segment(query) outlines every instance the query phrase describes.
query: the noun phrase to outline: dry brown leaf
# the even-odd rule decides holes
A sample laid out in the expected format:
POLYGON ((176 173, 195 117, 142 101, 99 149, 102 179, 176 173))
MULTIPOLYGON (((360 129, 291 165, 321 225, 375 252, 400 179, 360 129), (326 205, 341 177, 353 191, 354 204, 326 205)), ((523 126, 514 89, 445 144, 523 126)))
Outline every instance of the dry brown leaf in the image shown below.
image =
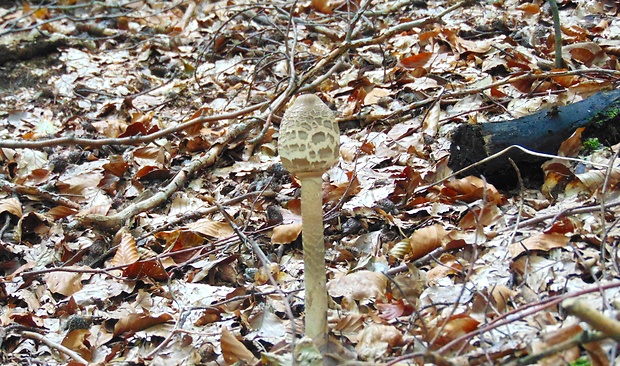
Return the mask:
POLYGON ((517 9, 522 11, 526 14, 528 15, 532 15, 539 14, 540 12, 540 7, 538 4, 530 3, 526 3, 518 6, 517 9))
POLYGON ((225 238, 230 236, 235 232, 232 228, 228 223, 210 220, 211 219, 204 218, 186 225, 188 229, 206 236, 216 238, 225 238))
POLYGON ((586 127, 581 127, 576 129, 576 131, 566 140, 562 143, 558 151, 559 156, 571 157, 575 157, 581 151, 582 147, 581 136, 586 127))
POLYGON ((365 299, 382 297, 385 293, 387 284, 387 277, 382 273, 363 270, 348 274, 342 277, 331 280, 327 285, 330 296, 335 297, 343 297, 354 300, 365 300, 365 299))
POLYGON ((127 267, 123 270, 123 276, 129 278, 133 279, 140 278, 150 278, 155 280, 162 281, 167 280, 169 277, 161 262, 157 258, 152 260, 144 261, 139 261, 132 264, 127 267))
POLYGON ((376 307, 380 314, 379 316, 383 319, 388 320, 393 320, 399 317, 403 316, 407 316, 413 313, 414 307, 407 303, 402 299, 400 299, 389 303, 376 303, 376 307))
POLYGON ((280 225, 274 228, 271 238, 271 242, 274 244, 287 244, 292 242, 296 240, 301 232, 302 228, 302 223, 298 221, 288 224, 280 225))
POLYGON ((506 310, 508 301, 517 293, 504 285, 498 285, 491 288, 487 288, 475 295, 472 306, 472 312, 475 313, 480 314, 488 318, 492 319, 502 313, 506 310))
POLYGON ((505 199, 492 184, 487 183, 479 177, 469 176, 464 178, 452 180, 445 183, 441 193, 446 197, 448 197, 454 200, 459 200, 467 202, 472 202, 479 199, 486 198, 486 202, 493 202, 499 205, 504 203, 505 199))
POLYGON ((503 216, 503 213, 495 203, 491 202, 484 205, 485 206, 481 209, 477 207, 468 210, 467 213, 463 216, 459 222, 458 227, 464 229, 469 229, 474 228, 479 225, 486 227, 495 223, 503 216))
POLYGON ((110 262, 109 267, 113 267, 131 264, 139 260, 139 255, 136 242, 132 235, 127 228, 123 228, 116 234, 119 242, 115 255, 110 262))
POLYGON ((463 270, 463 265, 466 264, 464 260, 456 258, 453 254, 443 253, 439 260, 439 264, 434 267, 429 271, 427 273, 427 280, 431 283, 436 283, 443 278, 447 276, 460 274, 463 270))
POLYGON ((239 362, 246 364, 256 364, 258 360, 245 346, 242 342, 241 342, 224 326, 222 329, 222 333, 220 341, 222 352, 225 362, 229 365, 239 362))
POLYGON ((398 329, 393 326, 373 323, 367 326, 359 335, 359 342, 356 347, 356 350, 362 359, 372 361, 376 360, 385 356, 385 354, 390 352, 392 347, 399 345, 402 339, 402 334, 398 329))
MULTIPOLYGON (((559 344, 574 337, 583 332, 583 329, 577 323, 572 325, 566 326, 551 332, 544 334, 542 340, 537 340, 532 343, 531 347, 533 355, 542 352, 549 347, 559 344)), ((547 357, 543 361, 540 365, 551 366, 560 363, 570 362, 576 360, 579 356, 579 348, 575 346, 566 350, 561 353, 547 357)))
POLYGON ((465 314, 460 314, 452 316, 445 325, 441 334, 438 338, 436 344, 441 345, 445 344, 455 339, 476 329, 480 323, 476 320, 470 316, 465 314))
POLYGON ((0 200, 0 213, 5 212, 7 212, 19 218, 21 218, 23 213, 22 211, 22 207, 20 202, 17 198, 11 197, 12 198, 7 198, 0 200))
MULTIPOLYGON (((606 170, 590 170, 584 173, 575 175, 578 180, 585 185, 591 193, 593 193, 602 188, 604 183, 607 172, 606 170)), ((613 187, 620 182, 620 168, 612 168, 608 181, 608 187, 613 187)))
POLYGON ((90 342, 86 339, 90 336, 90 331, 87 329, 75 329, 67 334, 62 341, 62 345, 78 353, 83 358, 88 361, 92 361, 92 354, 90 342))
POLYGON ((447 233, 441 224, 436 224, 415 231, 408 239, 411 250, 409 254, 412 260, 418 259, 427 254, 440 247, 447 233))
POLYGON ((570 242, 570 238, 563 234, 549 233, 551 234, 545 234, 535 235, 521 241, 510 244, 508 249, 512 257, 515 258, 526 251, 539 250, 544 251, 548 251, 555 248, 564 248, 570 242))
MULTIPOLYGON (((52 272, 46 274, 44 278, 49 291, 66 296, 70 296, 81 290, 83 286, 81 281, 91 276, 83 273, 75 272, 52 272)), ((77 270, 84 269, 90 269, 90 267, 84 266, 73 266, 68 268, 77 270)))
POLYGON ((423 120, 423 124, 422 129, 423 133, 428 136, 435 137, 437 134, 439 126, 440 115, 441 113, 440 104, 441 103, 437 102, 432 105, 430 109, 425 116, 423 120))
POLYGON ((133 313, 120 319, 114 326, 114 336, 119 336, 127 332, 131 334, 159 324, 165 323, 173 319, 171 315, 165 313, 155 317, 145 313, 133 313))
POLYGON ((366 315, 357 313, 350 313, 345 316, 338 321, 332 331, 342 334, 353 334, 357 336, 363 327, 365 323, 366 315))
POLYGON ((426 65, 433 55, 433 53, 429 52, 422 52, 417 54, 406 57, 400 60, 399 65, 403 67, 412 69, 420 67, 424 67, 426 65))

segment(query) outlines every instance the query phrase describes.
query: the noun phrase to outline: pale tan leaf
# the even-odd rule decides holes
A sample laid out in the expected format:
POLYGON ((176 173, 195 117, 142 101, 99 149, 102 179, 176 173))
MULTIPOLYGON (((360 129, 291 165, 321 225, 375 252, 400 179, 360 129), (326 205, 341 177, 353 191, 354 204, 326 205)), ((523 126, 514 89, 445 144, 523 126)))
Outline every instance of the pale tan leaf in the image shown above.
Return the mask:
POLYGON ((469 229, 474 228, 478 225, 485 227, 495 223, 503 216, 503 213, 495 203, 491 202, 484 205, 485 206, 481 209, 477 207, 467 211, 467 212, 459 222, 458 227, 464 229, 469 229))
POLYGON ((577 155, 582 148, 581 136, 586 127, 581 127, 576 129, 576 131, 566 140, 562 143, 558 151, 558 155, 560 156, 573 157, 577 156, 577 155))
POLYGON ((246 364, 254 364, 258 362, 258 360, 245 346, 242 342, 241 342, 224 326, 222 329, 222 333, 220 341, 222 352, 225 362, 229 365, 239 362, 246 364))
POLYGON ((425 135, 433 137, 437 135, 438 130, 439 126, 440 114, 441 111, 439 102, 437 102, 432 105, 430 109, 424 117, 422 130, 425 135))
POLYGON ((90 335, 90 331, 87 329, 75 329, 67 334, 63 340, 61 344, 66 347, 76 352, 86 360, 91 362, 92 356, 91 345, 87 339, 90 335))
POLYGON ((191 223, 187 226, 189 230, 199 233, 205 236, 216 238, 225 238, 230 236, 235 232, 232 228, 228 223, 210 220, 210 219, 205 218, 191 223))
POLYGON ((356 350, 362 358, 369 361, 373 361, 383 357, 393 349, 391 348, 401 343, 402 338, 402 334, 398 329, 393 326, 373 323, 366 327, 359 335, 359 342, 356 347, 356 350))
POLYGON ((0 200, 0 213, 5 212, 7 212, 19 218, 21 218, 23 213, 22 211, 22 207, 20 202, 17 198, 11 197, 12 198, 7 198, 0 200))
POLYGON ((169 321, 173 319, 171 315, 165 313, 160 315, 156 317, 150 315, 146 313, 133 313, 120 319, 114 326, 114 335, 118 336, 126 332, 130 332, 132 333, 146 329, 155 325, 161 324, 169 321))
MULTIPOLYGON (((77 272, 52 272, 46 274, 44 278, 47 286, 50 292, 60 294, 66 296, 70 296, 81 290, 83 286, 81 281, 90 276, 85 274, 77 272)), ((81 269, 91 269, 86 266, 75 266, 70 268, 78 270, 81 269)))
POLYGON ((381 273, 364 270, 352 273, 330 281, 327 286, 329 294, 334 297, 344 297, 355 300, 360 300, 372 298, 382 297, 386 290, 387 282, 386 276, 381 273))
POLYGON ((570 242, 570 238, 563 234, 549 233, 551 234, 545 234, 535 235, 522 241, 513 243, 509 245, 509 251, 513 258, 518 256, 527 250, 529 251, 533 250, 548 251, 555 248, 563 248, 570 242))
POLYGON ((122 228, 117 234, 117 237, 120 241, 114 257, 110 263, 110 267, 132 264, 139 260, 139 255, 137 247, 136 242, 132 235, 126 228, 122 228))
POLYGON ((274 244, 287 244, 295 241, 301 232, 302 228, 302 223, 298 221, 288 224, 280 225, 274 228, 272 233, 271 242, 274 244))
POLYGON ((410 255, 413 260, 420 258, 425 255, 440 247, 447 233, 441 224, 436 224, 431 226, 426 227, 416 230, 409 238, 409 243, 411 247, 410 255))

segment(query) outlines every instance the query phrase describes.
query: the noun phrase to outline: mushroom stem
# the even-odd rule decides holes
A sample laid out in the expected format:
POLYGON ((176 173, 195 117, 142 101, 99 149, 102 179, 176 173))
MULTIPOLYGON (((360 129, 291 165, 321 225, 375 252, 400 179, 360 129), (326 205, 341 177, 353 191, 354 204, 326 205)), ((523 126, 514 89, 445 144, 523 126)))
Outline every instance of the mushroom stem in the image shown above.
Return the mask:
POLYGON ((318 347, 327 342, 327 320, 326 315, 328 307, 328 302, 326 286, 325 257, 325 246, 323 232, 322 187, 322 176, 298 174, 301 181, 301 195, 302 231, 304 262, 305 295, 306 309, 305 335, 314 340, 318 347))

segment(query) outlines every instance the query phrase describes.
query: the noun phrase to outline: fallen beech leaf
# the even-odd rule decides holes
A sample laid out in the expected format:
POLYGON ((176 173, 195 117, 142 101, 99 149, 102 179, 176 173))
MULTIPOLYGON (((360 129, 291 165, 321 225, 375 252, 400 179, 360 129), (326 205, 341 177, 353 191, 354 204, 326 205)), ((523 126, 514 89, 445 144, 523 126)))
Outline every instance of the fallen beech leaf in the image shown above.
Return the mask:
MULTIPOLYGON (((57 293, 66 296, 70 296, 81 290, 83 286, 81 281, 90 277, 89 274, 74 272, 53 272, 45 274, 45 281, 48 288, 52 293, 57 293)), ((90 267, 84 266, 72 266, 73 269, 90 269, 90 267)))
POLYGON ((230 236, 235 232, 232 228, 228 223, 224 222, 214 221, 206 218, 190 223, 187 227, 188 229, 206 236, 216 238, 225 238, 230 236))
POLYGON ((125 227, 118 231, 116 236, 120 241, 114 257, 110 262, 110 267, 125 265, 134 263, 139 260, 139 255, 136 242, 131 233, 125 227))
POLYGON ((402 339, 402 334, 398 329, 393 326, 373 323, 366 327, 359 335, 359 342, 356 347, 356 350, 362 359, 373 361, 385 356, 385 354, 390 352, 391 348, 399 344, 402 339))
POLYGON ((312 6, 317 12, 325 14, 332 14, 333 10, 333 8, 330 0, 312 0, 311 3, 312 6))
POLYGON ((500 194, 494 186, 477 177, 469 176, 464 178, 452 180, 445 183, 441 193, 445 196, 455 201, 459 200, 467 202, 472 202, 485 197, 487 202, 493 202, 499 205, 503 204, 505 202, 505 198, 500 194))
POLYGON ((153 259, 154 260, 143 261, 139 261, 132 264, 127 267, 123 270, 123 276, 129 278, 133 279, 140 278, 151 278, 158 281, 163 281, 168 279, 169 277, 163 266, 159 260, 153 259))
POLYGON ((258 359, 246 348, 244 344, 237 339, 228 329, 227 327, 223 327, 220 341, 221 343, 222 354, 226 363, 230 365, 239 362, 243 364, 254 364, 258 362, 258 359))
POLYGON ((329 294, 333 297, 345 297, 354 300, 362 300, 370 298, 382 297, 386 290, 387 280, 386 276, 382 273, 363 270, 357 272, 351 273, 339 278, 330 281, 327 286, 329 294))
POLYGON ((20 201, 16 198, 12 197, 13 198, 8 198, 0 200, 0 213, 5 212, 7 212, 19 218, 23 217, 22 216, 22 209, 20 201))
POLYGON ((92 356, 91 345, 87 338, 90 336, 90 331, 87 329, 75 329, 67 334, 63 340, 61 344, 66 347, 76 352, 86 360, 91 362, 92 356))
POLYGON ((548 251, 555 248, 563 248, 570 242, 570 238, 563 234, 549 233, 551 234, 542 234, 533 236, 521 241, 510 244, 509 251, 513 258, 515 258, 527 250, 535 250, 548 251))
POLYGON ((518 6, 517 9, 523 11, 525 14, 530 15, 534 15, 540 13, 540 6, 536 4, 531 3, 527 3, 518 6))
POLYGON ((406 57, 400 60, 399 64, 403 67, 412 69, 425 66, 430 59, 434 53, 426 52, 421 52, 421 53, 414 55, 406 57))
POLYGON ((165 313, 158 316, 154 317, 148 314, 142 313, 133 313, 121 319, 115 324, 114 329, 114 336, 118 336, 124 333, 128 332, 133 333, 149 328, 149 327, 167 322, 173 319, 171 315, 165 313))
POLYGON ((451 254, 445 253, 441 255, 439 260, 439 264, 431 269, 427 274, 427 280, 431 283, 436 283, 444 277, 457 274, 462 273, 463 269, 463 265, 467 265, 465 264, 463 259, 459 259, 451 254))
POLYGON ((582 134, 586 127, 581 127, 576 129, 574 133, 567 139, 562 143, 558 151, 559 156, 571 157, 575 157, 579 152, 582 148, 582 144, 581 139, 582 134))
POLYGON ((482 209, 475 207, 468 211, 459 222, 458 227, 464 229, 469 229, 474 228, 478 225, 485 227, 495 223, 503 216, 503 212, 499 209, 495 203, 486 203, 482 209))
POLYGON ((450 319, 445 326, 443 330, 442 336, 450 341, 455 339, 461 336, 474 330, 478 327, 479 323, 478 321, 467 315, 460 314, 452 317, 450 319))
POLYGON ((287 244, 292 242, 296 240, 301 232, 302 226, 301 221, 297 221, 289 224, 280 225, 274 228, 272 233, 271 242, 274 244, 287 244))
POLYGON ((379 316, 383 319, 388 320, 392 320, 397 318, 401 316, 405 316, 410 315, 413 311, 413 306, 406 303, 402 298, 391 303, 383 304, 385 303, 378 303, 375 305, 380 314, 379 316))
POLYGON ((442 242, 447 233, 441 224, 436 224, 431 226, 426 227, 417 230, 410 236, 408 240, 411 250, 409 254, 412 260, 420 258, 438 248, 442 245, 442 242))
POLYGON ((423 122, 422 131, 425 135, 433 137, 437 135, 438 130, 441 111, 439 102, 433 103, 433 105, 424 117, 423 122))

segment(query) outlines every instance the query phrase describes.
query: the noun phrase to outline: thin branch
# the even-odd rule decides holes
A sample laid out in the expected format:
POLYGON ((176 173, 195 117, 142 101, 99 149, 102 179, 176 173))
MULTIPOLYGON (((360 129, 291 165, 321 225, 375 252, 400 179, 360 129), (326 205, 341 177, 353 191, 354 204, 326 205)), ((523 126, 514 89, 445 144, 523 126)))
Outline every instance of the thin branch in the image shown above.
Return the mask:
POLYGON ((21 331, 21 334, 27 338, 28 338, 40 341, 47 345, 49 347, 56 349, 61 352, 67 355, 76 361, 85 365, 90 363, 86 360, 76 352, 60 344, 56 343, 37 333, 29 331, 25 331, 21 331))

